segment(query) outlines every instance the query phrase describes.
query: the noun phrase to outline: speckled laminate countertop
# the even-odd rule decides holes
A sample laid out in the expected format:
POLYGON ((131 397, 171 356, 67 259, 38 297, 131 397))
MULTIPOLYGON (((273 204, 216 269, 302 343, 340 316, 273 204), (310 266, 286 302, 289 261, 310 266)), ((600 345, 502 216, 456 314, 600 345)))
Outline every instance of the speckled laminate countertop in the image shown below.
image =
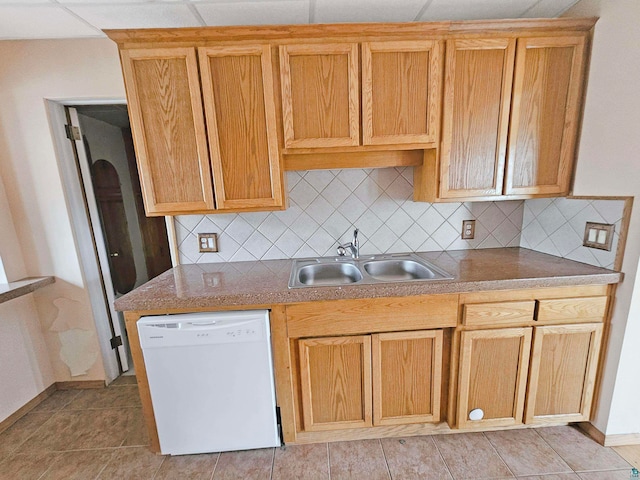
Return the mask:
POLYGON ((116 300, 115 306, 118 311, 149 311, 182 310, 237 306, 261 306, 321 300, 385 297, 511 289, 618 283, 622 277, 621 273, 521 248, 498 248, 492 249, 417 253, 422 257, 452 274, 455 279, 437 281, 384 283, 372 285, 351 285, 336 287, 313 287, 289 289, 288 284, 292 261, 286 260, 181 265, 170 270, 116 300))
POLYGON ((51 276, 44 277, 39 277, 27 278, 17 281, 4 284, 0 284, 0 304, 19 297, 25 295, 45 286, 55 282, 55 277, 51 276))

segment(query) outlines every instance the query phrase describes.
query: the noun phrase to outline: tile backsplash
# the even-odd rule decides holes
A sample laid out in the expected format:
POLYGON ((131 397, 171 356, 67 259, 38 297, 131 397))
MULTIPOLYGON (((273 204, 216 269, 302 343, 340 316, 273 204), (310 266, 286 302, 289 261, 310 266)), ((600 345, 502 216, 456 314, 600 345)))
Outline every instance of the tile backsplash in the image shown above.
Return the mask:
POLYGON ((175 223, 181 264, 310 257, 336 255, 337 244, 350 241, 354 227, 360 228, 361 253, 366 254, 471 249, 519 246, 597 266, 613 268, 620 231, 624 200, 594 200, 555 198, 490 202, 443 203, 435 204, 412 201, 413 183, 413 167, 299 171, 286 172, 289 195, 289 209, 282 211, 233 214, 193 215, 175 216, 175 223), (582 247, 586 221, 615 224, 612 252, 582 247), (198 253, 197 233, 218 233, 219 253, 198 253), (460 239, 462 220, 476 219, 475 239, 465 240, 460 239))
POLYGON ((335 255, 337 244, 350 241, 354 227, 360 228, 361 252, 365 254, 504 247, 519 245, 524 207, 524 201, 516 201, 432 204, 412 201, 413 183, 413 167, 394 168, 297 171, 286 173, 289 193, 289 207, 286 211, 233 214, 187 215, 174 217, 179 248, 180 263, 197 263, 292 258, 335 255), (219 253, 198 253, 197 233, 218 233, 219 253), (462 220, 476 219, 475 239, 471 240, 460 240, 462 220))

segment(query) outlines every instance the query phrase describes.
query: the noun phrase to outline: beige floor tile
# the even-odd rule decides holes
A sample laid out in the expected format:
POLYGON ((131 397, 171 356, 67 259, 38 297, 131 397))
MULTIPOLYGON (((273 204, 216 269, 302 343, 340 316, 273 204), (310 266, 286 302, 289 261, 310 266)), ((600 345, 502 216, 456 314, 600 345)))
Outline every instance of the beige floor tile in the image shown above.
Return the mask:
POLYGON ((388 480, 390 477, 381 444, 379 440, 363 440, 359 441, 329 443, 330 467, 330 476, 331 480, 353 480, 357 479, 376 480, 388 480))
POLYGON ((30 412, 19 420, 6 430, 0 434, 0 462, 7 457, 13 452, 17 450, 27 439, 47 421, 53 416, 51 412, 36 413, 30 412))
POLYGON ((392 478, 396 480, 423 479, 428 480, 448 480, 452 478, 442 458, 435 445, 432 437, 428 436, 408 437, 404 439, 390 438, 381 440, 386 459, 392 478))
POLYGON ((631 468, 629 464, 614 451, 610 448, 603 447, 585 435, 575 428, 568 426, 560 426, 558 427, 549 427, 541 428, 537 430, 540 435, 567 463, 574 471, 610 470, 627 468, 631 468))
POLYGON ((451 473, 456 480, 463 479, 508 478, 513 478, 512 474, 483 433, 465 433, 463 434, 438 435, 433 438, 451 473))
POLYGON ((46 429, 41 429, 37 434, 30 437, 17 451, 21 453, 28 453, 100 448, 119 447, 127 437, 128 413, 127 409, 105 409, 99 410, 60 411, 54 414, 47 423, 46 429))
POLYGON ((79 390, 57 390, 30 412, 54 412, 63 408, 71 402, 80 392, 79 390))
POLYGON ((82 390, 65 408, 65 410, 99 409, 106 408, 133 407, 140 407, 141 403, 137 385, 123 385, 116 388, 92 389, 82 390))
POLYGON ((146 423, 141 408, 127 408, 122 410, 126 413, 125 437, 121 445, 124 446, 146 446, 150 444, 146 423))
POLYGON ((160 467, 165 457, 151 453, 147 447, 118 448, 109 462, 97 478, 105 480, 133 480, 152 479, 160 467))
POLYGON ((270 480, 273 463, 274 449, 270 448, 268 449, 262 449, 232 452, 225 452, 221 453, 214 472, 213 480, 270 480))
POLYGON ((628 462, 636 468, 640 469, 640 445, 623 445, 625 446, 612 447, 614 451, 615 451, 621 456, 628 462))
POLYGON ((44 475, 40 480, 77 480, 94 479, 105 467, 115 453, 115 449, 103 449, 101 450, 89 450, 61 453, 55 462, 44 475))
POLYGON ((273 480, 329 480, 329 468, 328 447, 326 443, 321 444, 299 445, 290 445, 285 448, 275 448, 274 463, 272 477, 273 480))
POLYGON ((137 379, 135 375, 121 375, 110 384, 109 386, 135 385, 137 385, 137 379))
POLYGON ((219 457, 218 453, 213 454, 190 455, 176 456, 167 456, 155 476, 153 480, 210 480, 219 457))
POLYGON ((485 435, 496 449, 498 453, 505 462, 513 474, 517 476, 530 475, 537 475, 555 473, 572 472, 571 468, 558 455, 533 429, 523 429, 521 430, 510 430, 490 432, 486 432, 485 435))
POLYGON ((32 454, 16 454, 11 456, 0 464, 0 480, 34 480, 39 479, 56 460, 59 454, 53 453, 36 453, 32 454))
POLYGON ((593 472, 583 472, 579 473, 579 478, 583 480, 630 480, 630 469, 628 470, 607 471, 593 472))
POLYGON ((540 475, 522 477, 518 477, 518 480, 580 480, 580 477, 575 473, 558 473, 560 474, 540 475))

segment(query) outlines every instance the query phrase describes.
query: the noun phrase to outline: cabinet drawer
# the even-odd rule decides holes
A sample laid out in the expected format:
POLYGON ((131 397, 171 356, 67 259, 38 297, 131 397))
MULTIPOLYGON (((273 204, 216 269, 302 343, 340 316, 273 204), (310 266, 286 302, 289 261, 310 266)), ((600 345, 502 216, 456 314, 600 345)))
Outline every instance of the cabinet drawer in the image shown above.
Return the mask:
POLYGON ((290 305, 286 307, 288 337, 295 338, 317 336, 351 335, 355 334, 429 329, 455 327, 457 323, 458 295, 453 294, 406 297, 396 297, 312 302, 290 305))
POLYGON ((569 298, 559 299, 538 300, 538 308, 536 320, 543 322, 571 320, 578 320, 583 321, 587 320, 598 321, 603 321, 606 313, 608 296, 597 296, 595 297, 569 298))
POLYGON ((535 301, 531 300, 525 301, 497 302, 491 303, 465 304, 463 311, 463 324, 466 326, 481 326, 511 324, 531 321, 534 319, 535 301))

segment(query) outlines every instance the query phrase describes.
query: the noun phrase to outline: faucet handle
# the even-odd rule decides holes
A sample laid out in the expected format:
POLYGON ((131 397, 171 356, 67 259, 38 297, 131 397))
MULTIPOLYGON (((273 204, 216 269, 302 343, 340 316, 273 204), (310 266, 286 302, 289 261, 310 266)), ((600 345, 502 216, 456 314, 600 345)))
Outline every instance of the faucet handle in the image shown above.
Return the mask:
POLYGON ((340 245, 337 248, 338 257, 339 256, 346 256, 346 250, 344 246, 340 245))

